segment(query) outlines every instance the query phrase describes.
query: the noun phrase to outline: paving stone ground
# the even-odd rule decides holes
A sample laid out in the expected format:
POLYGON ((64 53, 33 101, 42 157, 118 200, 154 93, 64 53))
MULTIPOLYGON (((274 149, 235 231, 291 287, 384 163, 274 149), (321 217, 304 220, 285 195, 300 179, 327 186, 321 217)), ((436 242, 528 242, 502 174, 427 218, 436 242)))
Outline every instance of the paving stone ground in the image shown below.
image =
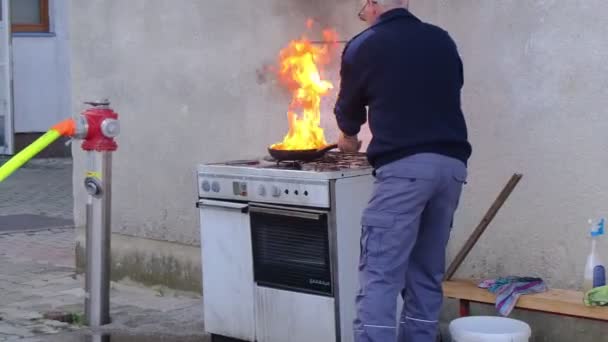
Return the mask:
MULTIPOLYGON (((28 339, 32 341, 44 341, 47 335, 60 334, 84 328, 55 321, 44 320, 43 313, 59 311, 81 315, 84 311, 84 277, 76 274, 74 266, 74 232, 70 229, 28 233, 0 234, 0 318, 0 342, 28 339)), ((173 333, 204 337, 202 319, 202 301, 198 295, 186 293, 175 293, 165 289, 155 289, 140 287, 134 284, 112 283, 111 294, 111 306, 113 323, 103 328, 104 332, 153 333, 173 333)))
MULTIPOLYGON (((73 218, 72 171, 72 160, 67 158, 51 158, 47 159, 33 159, 0 184, 0 216, 22 214, 32 214, 71 219, 73 218)), ((0 156, 0 166, 8 159, 0 156)))
MULTIPOLYGON (((17 341, 68 341, 76 333, 86 333, 91 331, 85 327, 44 319, 43 314, 52 311, 59 311, 81 316, 84 311, 84 277, 76 274, 74 263, 75 231, 70 228, 53 229, 30 232, 0 232, 0 342, 17 341)), ((206 336, 203 332, 202 313, 202 301, 198 294, 175 293, 165 289, 139 287, 137 284, 111 283, 111 312, 113 323, 96 332, 104 332, 126 334, 170 334, 178 336, 194 336, 206 340, 206 336)), ((71 161, 67 159, 42 159, 31 162, 0 185, 0 223, 6 215, 30 214, 72 219, 72 210, 71 161)))

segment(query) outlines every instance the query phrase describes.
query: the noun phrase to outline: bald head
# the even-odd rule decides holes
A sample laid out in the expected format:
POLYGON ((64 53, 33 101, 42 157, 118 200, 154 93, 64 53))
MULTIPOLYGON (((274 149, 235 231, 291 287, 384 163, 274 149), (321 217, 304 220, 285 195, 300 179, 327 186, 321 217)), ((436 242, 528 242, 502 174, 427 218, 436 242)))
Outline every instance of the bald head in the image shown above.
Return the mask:
POLYGON ((388 9, 392 9, 402 7, 407 7, 409 0, 376 0, 377 3, 384 8, 388 10, 388 9))
POLYGON ((374 23, 382 14, 390 10, 398 8, 409 8, 409 0, 363 0, 364 6, 362 10, 359 15, 362 20, 366 21, 370 25, 374 23))

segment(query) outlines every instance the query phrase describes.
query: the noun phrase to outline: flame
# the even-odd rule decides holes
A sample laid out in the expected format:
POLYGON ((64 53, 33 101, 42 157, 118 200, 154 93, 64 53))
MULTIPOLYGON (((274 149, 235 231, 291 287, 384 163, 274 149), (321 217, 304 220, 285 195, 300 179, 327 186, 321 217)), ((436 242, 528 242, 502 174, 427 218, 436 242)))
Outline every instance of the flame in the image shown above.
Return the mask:
POLYGON ((314 24, 314 20, 311 18, 310 18, 306 21, 306 25, 309 30, 312 29, 312 28, 314 24))
MULTIPOLYGON (((288 46, 281 51, 279 57, 279 77, 282 82, 292 93, 292 100, 288 110, 289 131, 282 142, 272 145, 270 148, 284 150, 296 150, 319 149, 327 146, 323 130, 320 126, 320 110, 321 98, 329 93, 333 86, 330 81, 322 79, 321 73, 322 67, 331 61, 331 52, 332 43, 336 43, 338 39, 337 33, 332 30, 324 30, 323 35, 324 42, 330 44, 314 44, 304 36, 297 40, 291 41, 288 46)), ((313 22, 310 18, 307 22, 308 28, 312 27, 313 22)))

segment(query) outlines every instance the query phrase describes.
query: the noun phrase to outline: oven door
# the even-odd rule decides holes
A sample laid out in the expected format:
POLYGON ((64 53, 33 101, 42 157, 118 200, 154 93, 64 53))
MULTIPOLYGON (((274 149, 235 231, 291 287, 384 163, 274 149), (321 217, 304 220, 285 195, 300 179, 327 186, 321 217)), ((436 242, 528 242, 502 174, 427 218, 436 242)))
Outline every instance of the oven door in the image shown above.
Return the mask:
POLYGON ((331 237, 328 219, 328 212, 296 208, 260 205, 250 205, 250 219, 253 254, 254 279, 258 286, 324 296, 333 297, 334 291, 332 276, 331 237))
POLYGON ((254 302, 254 292, 250 226, 247 204, 203 199, 198 202, 197 206, 200 210, 202 269, 204 323, 207 332, 214 334, 235 338, 246 341, 255 341, 254 302))

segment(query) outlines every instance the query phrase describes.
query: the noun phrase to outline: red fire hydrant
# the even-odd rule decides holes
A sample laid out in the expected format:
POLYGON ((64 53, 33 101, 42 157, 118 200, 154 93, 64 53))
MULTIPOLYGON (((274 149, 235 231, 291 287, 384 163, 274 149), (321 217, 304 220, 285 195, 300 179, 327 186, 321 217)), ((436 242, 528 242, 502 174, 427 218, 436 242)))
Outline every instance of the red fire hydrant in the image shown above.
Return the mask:
POLYGON ((100 152, 105 151, 111 152, 117 150, 117 145, 114 139, 119 133, 119 129, 118 114, 113 111, 110 107, 110 103, 107 99, 97 102, 85 102, 90 105, 93 106, 82 113, 80 118, 77 122, 77 128, 76 132, 77 138, 83 139, 82 148, 86 151, 96 151, 100 152), (79 137, 78 135, 82 133, 85 136, 79 137))
POLYGON ((83 139, 82 148, 87 154, 87 167, 84 184, 88 195, 86 207, 86 240, 87 266, 85 280, 85 312, 87 324, 93 327, 97 327, 110 323, 109 309, 110 305, 109 294, 110 282, 111 238, 111 189, 112 153, 118 149, 114 138, 118 136, 120 130, 118 116, 111 108, 108 99, 97 102, 87 102, 91 107, 84 111, 76 121, 76 127, 74 138, 83 139))

